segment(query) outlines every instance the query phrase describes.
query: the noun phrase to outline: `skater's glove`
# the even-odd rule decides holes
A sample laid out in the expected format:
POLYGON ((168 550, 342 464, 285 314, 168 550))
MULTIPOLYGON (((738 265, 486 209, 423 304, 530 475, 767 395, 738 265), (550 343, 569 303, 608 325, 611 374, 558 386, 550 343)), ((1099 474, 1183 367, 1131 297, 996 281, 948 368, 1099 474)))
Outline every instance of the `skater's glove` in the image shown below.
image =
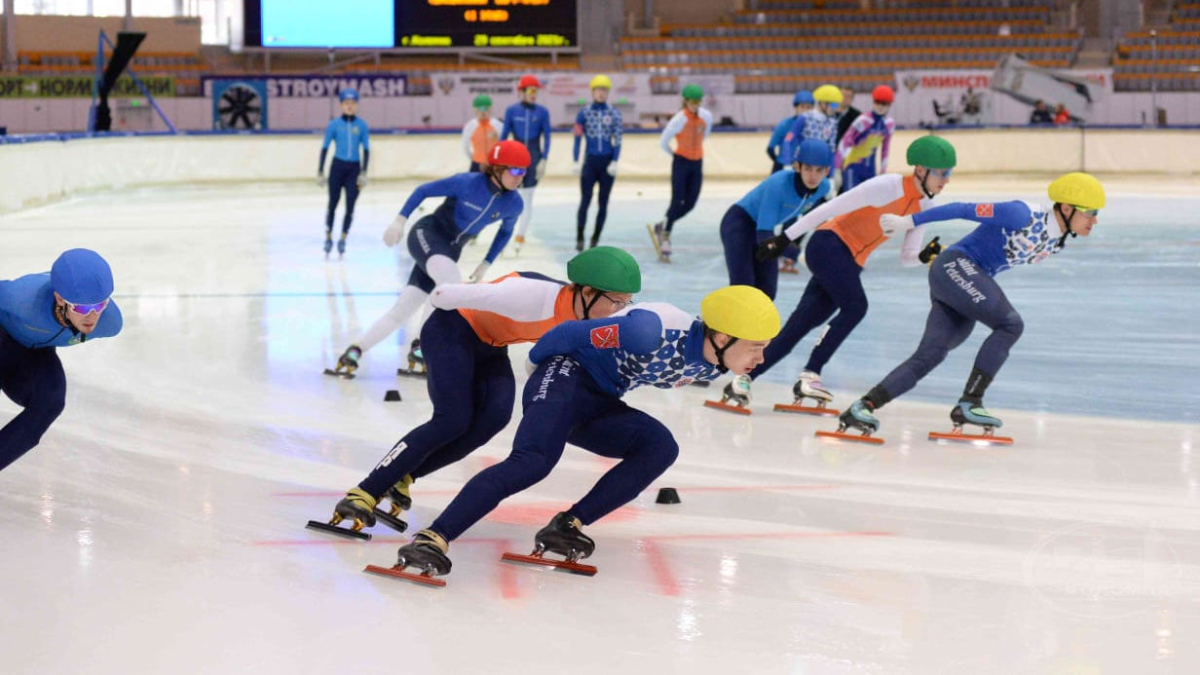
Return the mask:
POLYGON ((397 215, 391 224, 385 231, 383 238, 384 243, 389 247, 393 247, 403 239, 407 218, 403 215, 397 215))
POLYGON ((939 237, 935 236, 922 250, 918 255, 920 262, 925 264, 929 264, 940 254, 943 249, 939 242, 939 237))
POLYGON ((527 355, 525 361, 525 371, 527 376, 532 376, 538 366, 527 355))
POLYGON ((478 283, 483 280, 483 278, 491 264, 485 260, 477 266, 475 270, 468 279, 468 283, 478 283))
POLYGON ((582 163, 578 161, 575 161, 572 166, 572 173, 577 176, 581 175, 582 171, 582 163))
POLYGON ((367 186, 368 182, 368 178, 365 174, 360 174, 357 178, 356 183, 358 188, 361 189, 367 186))
POLYGON ((326 187, 328 183, 328 178, 324 175, 319 173, 316 180, 318 187, 322 188, 326 187))
POLYGON ((761 262, 766 262, 778 258, 792 243, 791 239, 785 234, 779 234, 772 238, 764 241, 757 247, 755 254, 756 261, 761 262))
POLYGON ((535 179, 540 181, 544 175, 546 168, 546 160, 542 158, 538 163, 535 169, 535 179))
POLYGON ((613 161, 607 165, 606 170, 609 175, 615 177, 618 171, 617 162, 613 161))
POLYGON ((912 216, 898 216, 890 214, 885 214, 880 216, 880 226, 886 236, 891 236, 908 231, 915 227, 912 216))

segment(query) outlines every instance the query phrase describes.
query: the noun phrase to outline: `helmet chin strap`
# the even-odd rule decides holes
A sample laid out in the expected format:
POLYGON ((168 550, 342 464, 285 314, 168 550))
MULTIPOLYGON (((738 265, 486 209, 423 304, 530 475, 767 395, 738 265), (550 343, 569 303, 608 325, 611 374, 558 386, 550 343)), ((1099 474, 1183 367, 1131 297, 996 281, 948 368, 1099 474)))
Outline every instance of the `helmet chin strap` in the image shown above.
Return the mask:
POLYGON ((1063 203, 1055 204, 1055 210, 1061 219, 1066 230, 1058 242, 1060 248, 1064 246, 1068 236, 1075 238, 1078 236, 1071 227, 1071 221, 1078 211, 1078 207, 1073 207, 1073 211, 1070 217, 1066 216, 1062 210, 1063 203))
POLYGON ((708 336, 709 344, 713 347, 717 360, 717 365, 718 369, 722 374, 728 372, 729 368, 724 361, 724 353, 738 341, 738 338, 726 335, 729 339, 724 347, 718 346, 715 340, 715 332, 708 336))
POLYGON ((931 173, 930 169, 927 167, 923 167, 925 170, 925 175, 921 179, 919 184, 923 193, 929 198, 933 199, 936 195, 929 190, 926 183, 931 173))
POLYGON ((574 293, 576 297, 579 297, 582 308, 582 320, 586 320, 590 318, 590 309, 597 303, 601 296, 600 292, 593 288, 595 293, 590 301, 586 300, 582 294, 583 285, 577 285, 574 293))
POLYGON ((502 178, 503 169, 499 169, 495 166, 489 166, 489 173, 491 177, 498 186, 502 193, 506 193, 512 191, 512 190, 506 187, 502 178))

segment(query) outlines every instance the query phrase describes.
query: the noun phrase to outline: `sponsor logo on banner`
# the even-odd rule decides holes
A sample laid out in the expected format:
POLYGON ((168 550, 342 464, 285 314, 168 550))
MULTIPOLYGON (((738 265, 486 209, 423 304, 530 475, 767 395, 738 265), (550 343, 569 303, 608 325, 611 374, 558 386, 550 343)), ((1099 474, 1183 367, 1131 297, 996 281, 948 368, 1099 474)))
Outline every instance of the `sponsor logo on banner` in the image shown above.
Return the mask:
MULTIPOLYGON (((93 78, 89 76, 13 76, 0 78, 0 99, 25 98, 90 98, 93 93, 93 78)), ((175 82, 172 76, 147 76, 139 78, 153 97, 175 97, 175 82)), ((145 96, 132 78, 126 75, 118 78, 110 94, 110 98, 123 98, 140 97, 145 96)))
POLYGON ((619 336, 619 326, 615 324, 607 326, 603 326, 593 329, 590 334, 592 345, 598 349, 615 349, 620 347, 619 336))
MULTIPOLYGON (((265 82, 267 97, 272 98, 335 98, 342 89, 355 88, 362 98, 381 98, 406 96, 407 92, 407 76, 394 74, 379 75, 364 74, 345 76, 277 76, 255 77, 265 82)), ((206 96, 211 96, 211 82, 229 77, 201 77, 203 89, 206 96)))

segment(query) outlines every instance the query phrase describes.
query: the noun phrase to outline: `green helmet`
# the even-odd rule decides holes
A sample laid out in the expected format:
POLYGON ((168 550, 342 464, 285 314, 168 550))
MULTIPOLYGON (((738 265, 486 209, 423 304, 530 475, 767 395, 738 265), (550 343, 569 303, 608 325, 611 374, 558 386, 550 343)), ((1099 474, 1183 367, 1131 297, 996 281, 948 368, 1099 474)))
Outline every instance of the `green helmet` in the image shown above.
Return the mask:
POLYGON ((906 155, 907 163, 911 166, 921 166, 936 169, 948 169, 956 167, 956 153, 952 144, 943 138, 931 135, 926 135, 909 144, 906 155))
POLYGON ((569 280, 577 285, 589 286, 598 290, 619 293, 638 293, 641 288, 641 276, 639 264, 630 254, 619 248, 608 246, 597 246, 576 255, 567 263, 567 275, 569 280))
POLYGON ((473 101, 472 106, 476 109, 488 109, 492 107, 493 103, 491 98, 488 95, 482 94, 476 96, 473 101))
POLYGON ((683 87, 682 92, 682 99, 690 101, 698 101, 703 100, 704 94, 702 87, 696 84, 690 84, 683 87))

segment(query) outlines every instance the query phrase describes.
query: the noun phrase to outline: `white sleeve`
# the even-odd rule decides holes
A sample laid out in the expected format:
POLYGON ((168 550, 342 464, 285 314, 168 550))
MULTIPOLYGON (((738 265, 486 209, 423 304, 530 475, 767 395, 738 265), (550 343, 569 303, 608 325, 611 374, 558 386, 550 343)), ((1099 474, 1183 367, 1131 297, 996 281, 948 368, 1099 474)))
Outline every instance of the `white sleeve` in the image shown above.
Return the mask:
POLYGON ((712 130, 713 124, 713 119, 711 111, 701 108, 699 113, 705 124, 705 130, 703 140, 707 140, 712 130))
POLYGON ((829 219, 866 207, 881 207, 903 196, 903 176, 896 174, 888 174, 870 179, 849 191, 827 202, 807 213, 785 231, 786 236, 794 240, 816 228, 829 219))
POLYGON ((900 255, 902 267, 912 267, 921 264, 918 256, 923 247, 923 228, 918 227, 906 232, 903 242, 900 255))
POLYGON ((517 321, 539 321, 553 317, 558 295, 564 286, 556 282, 516 276, 504 279, 495 283, 477 284, 439 284, 430 295, 430 302, 434 307, 445 310, 464 309, 480 310, 495 313, 517 321))
POLYGON ((497 131, 498 138, 503 139, 504 137, 504 125, 503 121, 493 117, 491 119, 491 124, 497 131))
POLYGON ((670 145, 670 141, 683 130, 687 120, 684 112, 680 111, 672 117, 668 124, 664 129, 660 137, 660 147, 669 155, 675 155, 670 145))
POLYGON ((478 120, 473 118, 464 125, 461 141, 463 151, 469 161, 473 161, 473 154, 471 144, 471 138, 478 125, 478 120))

